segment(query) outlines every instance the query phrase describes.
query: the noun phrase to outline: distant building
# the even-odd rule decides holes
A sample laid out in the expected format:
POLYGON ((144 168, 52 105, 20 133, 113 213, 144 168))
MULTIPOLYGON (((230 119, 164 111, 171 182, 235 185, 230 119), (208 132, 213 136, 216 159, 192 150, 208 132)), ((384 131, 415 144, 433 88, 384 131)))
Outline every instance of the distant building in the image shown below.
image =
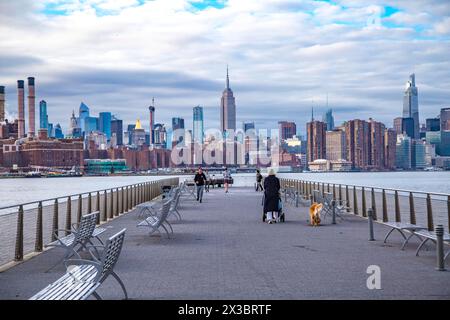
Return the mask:
POLYGON ((236 107, 235 98, 231 89, 230 84, 228 70, 227 66, 226 87, 222 95, 220 109, 220 113, 221 131, 224 135, 227 130, 231 130, 236 131, 236 107))
MULTIPOLYGON (((412 118, 402 118, 402 132, 400 133, 405 133, 407 136, 413 138, 411 139, 416 139, 414 138, 415 132, 415 126, 414 119, 412 118)), ((418 136, 417 140, 419 138, 418 136)))
POLYGON ((403 132, 403 119, 402 117, 398 117, 393 120, 393 128, 397 134, 402 134, 403 132))
POLYGON ((396 166, 396 150, 397 134, 395 130, 393 129, 386 129, 384 133, 384 167, 389 170, 394 170, 396 166))
POLYGON ((12 167, 16 165, 20 167, 41 166, 46 167, 56 167, 58 168, 71 169, 74 165, 79 167, 83 165, 83 143, 81 139, 74 139, 76 140, 65 139, 57 140, 51 139, 35 140, 26 141, 20 144, 17 143, 3 146, 3 165, 6 167, 12 167))
POLYGON ((97 117, 93 117, 87 116, 89 117, 84 118, 84 132, 85 136, 88 136, 91 132, 98 131, 99 129, 99 120, 97 117))
POLYGON ((91 130, 92 131, 94 131, 98 129, 97 127, 94 129, 92 129, 89 131, 87 131, 85 126, 86 120, 90 115, 89 112, 89 107, 85 104, 82 101, 79 108, 79 118, 78 116, 79 121, 79 125, 81 129, 83 135, 89 134, 91 130))
POLYGON ((407 81, 405 90, 404 94, 403 105, 403 118, 413 118, 413 132, 412 139, 419 139, 419 129, 420 131, 419 122, 419 115, 418 94, 418 90, 415 84, 415 74, 411 74, 408 81, 407 81))
POLYGON ((279 133, 279 137, 280 141, 283 141, 287 139, 291 139, 294 135, 295 136, 297 131, 295 122, 285 121, 279 121, 278 124, 279 133))
POLYGON ((332 113, 332 109, 328 109, 324 115, 322 121, 326 123, 327 129, 327 131, 331 131, 335 129, 334 118, 332 113))
POLYGON ((383 123, 372 120, 374 119, 369 119, 368 123, 369 125, 369 158, 368 165, 373 169, 379 170, 384 168, 384 164, 385 162, 384 158, 385 154, 384 149, 384 143, 385 127, 383 123))
POLYGON ((244 122, 243 125, 243 129, 244 133, 246 133, 250 130, 255 130, 255 123, 253 122, 244 122))
POLYGON ((199 106, 193 108, 193 141, 194 143, 203 144, 204 140, 204 123, 203 112, 203 108, 199 106))
POLYGON ((126 159, 85 159, 84 162, 85 172, 89 174, 105 174, 121 172, 128 171, 129 169, 126 164, 126 159))
POLYGON ((113 115, 111 122, 111 135, 114 135, 115 137, 116 142, 115 144, 121 146, 119 145, 123 145, 123 121, 119 119, 118 119, 114 116, 113 115))
POLYGON ((353 168, 365 169, 369 166, 370 144, 369 124, 364 120, 355 119, 357 120, 353 120, 347 121, 345 128, 346 137, 347 155, 346 159, 352 163, 353 168))
POLYGON ((450 108, 442 108, 440 112, 440 127, 441 131, 440 148, 440 153, 438 153, 442 156, 450 156, 450 108))
POLYGON ((429 118, 427 119, 426 120, 426 130, 427 132, 432 131, 440 131, 440 118, 429 118))
POLYGON ((412 168, 417 169, 422 169, 426 167, 427 166, 426 155, 426 142, 421 140, 412 140, 412 168))
POLYGON ((64 137, 64 135, 61 127, 59 123, 54 127, 54 135, 56 139, 63 139, 64 137))
POLYGON ((307 157, 308 163, 320 159, 326 159, 326 123, 319 121, 312 121, 307 123, 307 157))
POLYGON ((398 136, 397 134, 396 153, 396 167, 399 168, 403 169, 408 170, 412 168, 412 139, 406 135, 404 134, 399 134, 398 136))
POLYGON ((53 123, 48 123, 48 137, 53 138, 55 137, 55 133, 53 123))
POLYGON ((112 117, 111 112, 100 112, 99 115, 99 131, 104 132, 108 140, 111 138, 111 123, 112 117))
POLYGON ((47 105, 46 101, 42 100, 39 104, 39 116, 40 114, 39 121, 39 128, 42 129, 48 129, 48 120, 47 105))
POLYGON ((145 144, 146 144, 146 135, 144 129, 142 128, 140 120, 137 120, 135 126, 133 130, 132 139, 132 145, 137 146, 141 146, 145 144))
POLYGON ((87 138, 89 142, 89 149, 102 150, 106 150, 108 142, 106 134, 100 131, 91 131, 87 137, 87 138))
POLYGON ((127 139, 125 139, 127 145, 132 145, 133 143, 133 132, 135 128, 135 124, 130 124, 127 126, 127 130, 126 133, 127 139))
POLYGON ((435 151, 437 155, 440 155, 441 137, 441 132, 439 131, 427 131, 426 133, 426 137, 425 139, 427 143, 435 146, 435 151))
POLYGON ((337 160, 346 159, 346 139, 345 132, 340 130, 336 130, 332 131, 326 131, 326 156, 327 160, 337 160))

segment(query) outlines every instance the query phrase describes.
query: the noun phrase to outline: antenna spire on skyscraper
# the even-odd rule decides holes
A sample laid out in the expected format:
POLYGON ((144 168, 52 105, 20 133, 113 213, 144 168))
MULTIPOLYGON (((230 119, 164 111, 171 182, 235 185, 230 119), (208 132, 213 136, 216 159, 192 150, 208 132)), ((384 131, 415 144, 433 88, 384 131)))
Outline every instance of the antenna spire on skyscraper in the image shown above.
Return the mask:
POLYGON ((229 68, 227 63, 227 69, 226 84, 226 88, 228 89, 230 88, 229 81, 229 68))

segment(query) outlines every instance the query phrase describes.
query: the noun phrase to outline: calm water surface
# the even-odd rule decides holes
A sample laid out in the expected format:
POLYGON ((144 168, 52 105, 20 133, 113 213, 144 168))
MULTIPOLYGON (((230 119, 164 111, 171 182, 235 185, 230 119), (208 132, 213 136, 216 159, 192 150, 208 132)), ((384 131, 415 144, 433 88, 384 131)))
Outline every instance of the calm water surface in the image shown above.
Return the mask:
MULTIPOLYGON (((122 177, 92 177, 72 178, 0 179, 0 207, 68 195, 123 186, 136 183, 152 181, 166 178, 166 176, 126 176, 122 177)), ((450 171, 442 172, 410 172, 344 173, 288 173, 278 174, 279 177, 332 183, 382 187, 387 188, 394 188, 418 191, 445 193, 450 193, 450 171)), ((255 174, 234 174, 235 186, 253 186, 255 179, 255 174)))

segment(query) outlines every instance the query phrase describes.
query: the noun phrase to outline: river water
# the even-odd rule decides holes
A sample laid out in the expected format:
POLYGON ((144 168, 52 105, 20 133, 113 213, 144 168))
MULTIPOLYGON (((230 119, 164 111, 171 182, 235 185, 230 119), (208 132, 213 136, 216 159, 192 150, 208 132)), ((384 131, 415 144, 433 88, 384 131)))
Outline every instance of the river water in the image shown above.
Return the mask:
MULTIPOLYGON (((167 176, 116 176, 112 177, 92 177, 70 178, 40 178, 30 179, 26 178, 14 179, 0 179, 0 207, 21 203, 35 201, 84 192, 100 190, 166 178, 167 176)), ((450 193, 450 171, 442 172, 376 172, 372 173, 366 172, 344 173, 288 173, 278 174, 279 177, 342 184, 404 189, 408 190, 443 193, 450 193)), ((235 186, 253 186, 255 179, 255 174, 234 174, 235 186)))

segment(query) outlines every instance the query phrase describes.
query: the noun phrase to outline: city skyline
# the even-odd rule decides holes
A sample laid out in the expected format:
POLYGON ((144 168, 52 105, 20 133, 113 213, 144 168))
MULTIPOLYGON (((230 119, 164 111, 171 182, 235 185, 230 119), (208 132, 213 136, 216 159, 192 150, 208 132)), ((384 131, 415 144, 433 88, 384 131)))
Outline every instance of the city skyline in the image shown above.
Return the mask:
POLYGON ((38 3, 23 0, 0 4, 2 40, 0 83, 6 86, 6 106, 9 116, 17 111, 15 81, 31 75, 37 79, 35 99, 47 101, 49 113, 53 114, 52 123, 59 123, 66 129, 71 112, 82 101, 98 110, 108 110, 129 124, 139 117, 147 129, 148 107, 153 96, 158 98, 158 122, 169 123, 174 114, 189 120, 193 105, 203 105, 207 127, 220 127, 216 109, 221 105, 218 96, 223 89, 223 71, 228 63, 233 77, 233 88, 238 101, 237 123, 254 121, 259 128, 275 128, 278 120, 295 121, 303 132, 312 104, 319 115, 326 112, 326 93, 337 124, 348 119, 373 117, 391 127, 393 118, 401 116, 404 83, 410 73, 415 73, 420 91, 419 101, 421 119, 434 118, 450 99, 449 58, 445 55, 449 50, 449 5, 438 1, 427 2, 426 6, 420 1, 396 2, 389 5, 381 1, 359 2, 339 1, 332 3, 324 1, 250 1, 243 4, 236 1, 130 1, 130 6, 111 1, 84 1, 82 5, 76 1, 44 1, 38 3), (172 45, 180 46, 180 53, 173 53, 172 45), (141 45, 150 34, 152 41, 147 45, 141 45), (164 12, 164 21, 154 15, 164 12), (136 23, 144 29, 135 33, 136 23), (189 24, 189 31, 179 31, 189 24), (24 50, 23 43, 34 50, 24 50), (153 21, 149 25, 140 21, 153 21), (28 19, 23 24, 21 17, 28 19))

